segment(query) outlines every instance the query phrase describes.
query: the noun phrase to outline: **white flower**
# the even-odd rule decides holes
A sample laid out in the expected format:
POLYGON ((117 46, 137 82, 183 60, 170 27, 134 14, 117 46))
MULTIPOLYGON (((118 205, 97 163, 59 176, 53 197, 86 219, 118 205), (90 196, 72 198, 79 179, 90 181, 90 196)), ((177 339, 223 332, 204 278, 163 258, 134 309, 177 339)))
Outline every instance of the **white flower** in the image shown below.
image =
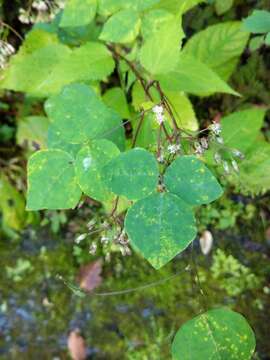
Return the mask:
POLYGON ((218 152, 214 154, 214 159, 217 164, 220 164, 222 160, 221 156, 218 152))
POLYGON ((87 234, 85 233, 86 234, 82 234, 78 236, 75 240, 75 243, 78 244, 82 241, 87 237, 87 234))
POLYGON ((152 110, 154 110, 152 111, 156 114, 162 114, 163 112, 164 111, 162 106, 160 105, 155 105, 152 110))
POLYGON ((90 246, 89 248, 89 252, 91 255, 95 255, 97 249, 97 245, 94 241, 90 246))
POLYGON ((102 236, 100 240, 100 242, 106 245, 107 244, 108 244, 110 239, 108 238, 110 237, 102 236))
POLYGON ((204 137, 200 139, 201 146, 205 149, 208 149, 208 142, 206 138, 204 137))
POLYGON ((203 154, 204 150, 202 146, 201 147, 200 143, 196 142, 194 144, 195 149, 195 153, 199 155, 203 154))
POLYGON ((225 173, 229 174, 230 172, 230 170, 229 165, 227 161, 223 161, 223 163, 222 163, 225 173))
POLYGON ((235 172, 239 172, 239 168, 237 162, 234 160, 233 159, 231 163, 232 165, 232 166, 235 171, 235 172))
POLYGON ((221 132, 221 124, 216 122, 214 123, 213 124, 209 126, 209 128, 215 135, 219 135, 221 132))
POLYGON ((244 157, 244 153, 243 155, 239 150, 235 149, 233 149, 232 152, 233 155, 241 159, 242 160, 243 160, 245 156, 244 157))
POLYGON ((0 40, 0 67, 3 68, 4 68, 8 60, 8 59, 15 51, 14 47, 10 44, 2 40, 0 40))
POLYGON ((31 11, 20 8, 19 11, 19 20, 23 23, 27 24, 41 22, 47 22, 53 20, 59 11, 64 8, 65 4, 65 0, 34 0, 31 7, 31 11))
POLYGON ((169 148, 167 148, 170 154, 174 154, 178 152, 181 148, 181 145, 179 144, 172 144, 167 147, 169 148))
POLYGON ((157 161, 160 163, 164 163, 165 159, 163 154, 161 154, 157 157, 157 161))
POLYGON ((25 24, 29 24, 31 22, 30 17, 28 12, 26 12, 26 10, 22 8, 20 8, 19 11, 19 16, 18 18, 21 23, 25 24))
POLYGON ((152 108, 153 113, 156 115, 156 119, 159 125, 161 125, 164 121, 164 110, 162 106, 161 105, 157 105, 152 108))
POLYGON ((48 9, 48 5, 46 4, 47 3, 41 0, 37 0, 33 2, 32 7, 33 8, 39 11, 47 11, 48 9))
POLYGON ((218 136, 217 135, 216 140, 219 144, 224 144, 224 141, 222 137, 218 136))
POLYGON ((57 1, 56 2, 56 6, 60 9, 64 9, 65 5, 65 0, 59 0, 57 1))

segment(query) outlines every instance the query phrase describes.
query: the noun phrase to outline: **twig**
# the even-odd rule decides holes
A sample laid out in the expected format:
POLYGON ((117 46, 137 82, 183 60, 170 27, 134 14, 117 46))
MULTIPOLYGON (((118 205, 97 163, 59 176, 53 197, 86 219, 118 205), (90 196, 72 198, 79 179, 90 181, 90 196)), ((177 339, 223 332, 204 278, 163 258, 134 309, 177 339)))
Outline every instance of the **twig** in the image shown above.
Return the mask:
POLYGON ((115 217, 115 213, 116 213, 119 202, 119 196, 117 196, 115 200, 114 206, 110 214, 110 217, 114 218, 115 217))
POLYGON ((143 78, 140 74, 135 65, 124 56, 118 52, 117 53, 116 49, 110 44, 107 45, 108 48, 113 54, 116 59, 120 58, 121 60, 125 61, 135 75, 136 77, 140 82, 146 94, 151 101, 153 100, 153 99, 149 91, 149 85, 148 87, 145 83, 145 81, 143 78))
POLYGON ((131 147, 133 148, 135 147, 139 132, 140 132, 145 116, 145 112, 143 111, 137 127, 134 135, 131 147))
POLYGON ((1 20, 0 21, 0 25, 7 28, 8 29, 12 32, 23 42, 24 40, 23 38, 13 27, 6 23, 1 20))
POLYGON ((156 84, 156 88, 158 91, 160 95, 162 101, 172 120, 174 128, 176 132, 180 129, 179 128, 173 113, 168 102, 167 101, 166 97, 162 90, 158 81, 156 81, 155 84, 156 84))
POLYGON ((184 273, 185 272, 190 271, 190 267, 188 265, 186 268, 170 276, 160 280, 133 288, 116 291, 99 293, 94 292, 93 295, 98 296, 107 296, 122 295, 138 291, 145 290, 145 289, 160 285, 169 281, 184 273))

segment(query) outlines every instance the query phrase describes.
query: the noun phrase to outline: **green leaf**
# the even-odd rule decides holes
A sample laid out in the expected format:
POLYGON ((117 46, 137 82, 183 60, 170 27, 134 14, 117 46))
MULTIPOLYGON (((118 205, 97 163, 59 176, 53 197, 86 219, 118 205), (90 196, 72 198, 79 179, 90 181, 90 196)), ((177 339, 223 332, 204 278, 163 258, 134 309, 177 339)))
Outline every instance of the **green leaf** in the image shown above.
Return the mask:
POLYGON ((32 155, 28 162, 28 180, 27 203, 27 210, 56 209, 65 209, 74 208, 77 204, 81 196, 81 190, 77 184, 74 167, 74 160, 69 154, 61 150, 42 150, 32 155))
POLYGON ((157 31, 153 33, 153 35, 148 37, 144 43, 141 49, 139 57, 141 63, 146 70, 151 74, 155 75, 160 74, 167 73, 175 68, 178 62, 178 57, 180 53, 180 45, 183 38, 184 34, 181 28, 179 19, 177 17, 173 18, 175 19, 164 22, 157 31))
POLYGON ((97 0, 68 0, 63 13, 60 24, 60 27, 77 27, 86 25, 90 23, 94 18, 96 13, 97 5, 97 0))
POLYGON ((241 29, 241 22, 235 21, 233 22, 226 22, 210 26, 194 35, 187 43, 183 49, 183 53, 192 56, 206 65, 218 74, 222 78, 226 80, 230 77, 240 56, 245 48, 249 37, 249 34, 241 29))
POLYGON ((255 140, 258 136, 261 128, 263 124, 265 113, 265 109, 255 108, 245 110, 236 112, 235 112, 221 119, 222 131, 222 136, 224 140, 224 143, 227 147, 240 150, 241 152, 245 153, 255 140))
POLYGON ((26 34, 25 39, 17 54, 23 55, 27 55, 46 46, 59 43, 58 39, 57 34, 48 32, 34 27, 33 29, 26 34))
POLYGON ((164 24, 165 23, 169 23, 170 21, 174 21, 174 15, 171 13, 165 10, 161 9, 155 9, 157 10, 153 10, 146 13, 142 20, 142 28, 141 30, 143 38, 145 39, 149 37, 153 36, 153 34, 161 29, 164 24))
POLYGON ((19 53, 12 57, 8 68, 3 72, 0 84, 1 88, 17 91, 25 92, 37 96, 46 96, 48 93, 41 88, 42 83, 47 80, 48 74, 52 73, 57 63, 58 63, 62 60, 67 58, 71 52, 69 48, 63 45, 57 44, 51 44, 35 51, 27 55, 19 53))
POLYGON ((243 20, 243 28, 252 33, 265 33, 270 31, 270 12, 265 10, 254 10, 252 14, 250 16, 243 20))
POLYGON ((244 193, 256 195, 264 193, 270 189, 270 144, 265 141, 255 141, 249 149, 245 155, 245 159, 239 163, 239 173, 232 176, 232 182, 244 193))
POLYGON ((180 128, 189 130, 194 131, 198 130, 198 121, 192 104, 188 97, 182 92, 178 92, 166 91, 165 94, 171 105, 173 113, 177 123, 180 128))
POLYGON ((223 308, 208 311, 194 318, 183 325, 178 331, 174 339, 172 346, 172 354, 174 360, 192 360, 196 359, 205 360, 232 360, 236 359, 243 360, 250 360, 255 349, 255 338, 252 330, 244 317, 238 313, 223 308))
POLYGON ((220 15, 224 14, 225 13, 231 9, 234 3, 234 0, 216 0, 215 3, 215 9, 217 14, 220 15))
POLYGON ((75 158, 77 154, 81 148, 81 144, 73 144, 69 143, 63 139, 61 137, 61 131, 57 130, 53 125, 50 125, 48 130, 47 139, 47 148, 50 149, 57 149, 62 150, 66 152, 74 158, 75 158))
POLYGON ((95 22, 91 22, 91 23, 85 26, 76 27, 62 28, 57 29, 56 32, 58 33, 58 37, 61 43, 68 45, 74 48, 75 47, 86 44, 88 42, 96 42, 100 33, 102 26, 100 23, 95 22))
MULTIPOLYGON (((151 112, 147 112, 144 116, 144 120, 140 126, 140 130, 137 136, 136 142, 136 146, 141 147, 148 149, 151 149, 156 150, 158 136, 159 126, 156 120, 156 119, 155 115, 151 112)), ((135 133, 140 121, 140 117, 136 117, 136 118, 132 120, 132 125, 135 133)))
POLYGON ((115 157, 119 155, 120 151, 113 143, 107 140, 99 140, 90 142, 89 146, 86 146, 81 149, 77 155, 75 165, 75 169, 78 182, 83 192, 90 197, 96 200, 101 201, 106 201, 110 198, 112 194, 108 191, 104 183, 101 170, 108 163, 115 157))
POLYGON ((113 71, 114 66, 114 62, 110 53, 102 43, 90 42, 82 46, 73 50, 70 49, 66 46, 58 44, 51 44, 36 50, 31 49, 31 53, 26 52, 27 47, 23 48, 21 52, 12 57, 9 67, 3 72, 3 79, 0 83, 1 88, 25 92, 37 96, 47 96, 53 94, 58 93, 64 85, 78 81, 86 82, 103 79, 113 71))
POLYGON ((18 192, 15 187, 13 187, 5 176, 2 173, 0 176, 0 211, 2 212, 3 224, 6 226, 15 230, 21 230, 24 226, 26 222, 25 203, 23 195, 18 192))
POLYGON ((99 0, 98 5, 98 13, 101 15, 106 17, 111 15, 122 9, 130 9, 138 11, 142 11, 147 9, 160 1, 158 0, 99 0))
POLYGON ((168 190, 176 195, 189 204, 196 205, 206 204, 215 200, 223 194, 223 190, 214 176, 202 161, 198 160, 195 156, 180 156, 167 168, 164 178, 164 182, 168 190))
POLYGON ((214 93, 218 92, 231 94, 236 95, 240 95, 236 92, 228 85, 214 72, 206 65, 201 62, 190 55, 182 54, 178 59, 176 68, 168 73, 163 75, 159 75, 159 79, 161 83, 161 87, 165 90, 174 91, 182 91, 196 95, 201 96, 208 96, 214 93))
POLYGON ((156 189, 158 182, 158 175, 159 175, 157 162, 151 153, 141 148, 136 148, 120 154, 104 167, 103 174, 107 187, 113 192, 118 195, 122 195, 131 200, 136 200, 145 197, 156 189))
POLYGON ((41 116, 30 116, 21 119, 18 121, 16 137, 17 144, 18 144, 24 147, 25 143, 29 146, 37 144, 40 148, 45 148, 47 141, 47 134, 49 126, 49 122, 47 117, 41 116))
POLYGON ((105 92, 103 96, 103 100, 106 105, 114 110, 124 119, 128 119, 130 116, 130 114, 125 94, 123 90, 119 87, 114 87, 105 92))
POLYGON ((252 51, 252 52, 257 50, 262 46, 263 46, 265 42, 265 38, 264 35, 258 35, 260 36, 256 36, 250 39, 249 46, 250 51, 252 51))
POLYGON ((183 14, 190 9, 200 3, 203 3, 207 1, 203 0, 160 0, 157 5, 154 6, 154 8, 161 8, 170 12, 174 14, 179 13, 183 14))
POLYGON ((65 87, 59 95, 52 97, 46 102, 45 107, 47 113, 57 131, 59 131, 60 137, 67 142, 73 144, 80 144, 87 143, 90 139, 99 138, 101 137, 111 139, 122 147, 123 130, 120 117, 110 109, 106 107, 96 94, 92 88, 82 84, 73 84, 65 87))
POLYGON ((84 143, 93 138, 103 130, 103 122, 104 112, 106 115, 106 109, 105 107, 98 98, 93 89, 92 89, 86 85, 80 84, 73 84, 65 87, 60 94, 50 98, 45 104, 45 108, 48 115, 55 127, 59 131, 62 138, 68 142, 76 144, 84 143))
POLYGON ((58 93, 64 85, 75 82, 87 82, 97 80, 102 80, 112 72, 114 67, 114 62, 110 53, 103 44, 95 42, 89 42, 78 48, 76 48, 65 58, 56 65, 53 70, 44 80, 39 87, 43 93, 49 93, 47 94, 58 93))
POLYGON ((98 13, 102 16, 106 17, 111 15, 124 8, 125 8, 125 3, 128 1, 126 0, 99 0, 98 3, 98 13))
POLYGON ((129 237, 131 245, 145 258, 149 261, 154 268, 159 269, 187 247, 194 238, 196 234, 195 220, 191 208, 175 195, 167 193, 155 193, 137 202, 129 209, 125 219, 125 229, 129 237))
POLYGON ((136 11, 130 10, 123 10, 118 12, 111 17, 109 19, 105 24, 99 38, 102 40, 111 42, 120 43, 124 43, 122 44, 133 42, 139 34, 141 22, 139 15, 136 11))
POLYGON ((270 45, 270 32, 268 32, 265 38, 265 43, 266 45, 270 45))
POLYGON ((149 9, 156 4, 159 3, 160 0, 128 0, 127 3, 129 2, 131 5, 129 6, 133 6, 137 11, 143 11, 149 9))
POLYGON ((120 151, 124 151, 125 149, 125 132, 124 127, 120 118, 117 113, 110 109, 107 109, 107 114, 104 118, 104 130, 97 136, 98 140, 103 138, 111 141, 116 144, 120 151))
MULTIPOLYGON (((132 104, 135 110, 139 111, 142 108, 142 104, 150 102, 149 101, 149 99, 144 90, 140 82, 138 81, 136 81, 133 86, 132 89, 132 104)), ((152 87, 150 90, 151 97, 152 97, 154 102, 158 103, 160 100, 160 96, 156 89, 152 87)))

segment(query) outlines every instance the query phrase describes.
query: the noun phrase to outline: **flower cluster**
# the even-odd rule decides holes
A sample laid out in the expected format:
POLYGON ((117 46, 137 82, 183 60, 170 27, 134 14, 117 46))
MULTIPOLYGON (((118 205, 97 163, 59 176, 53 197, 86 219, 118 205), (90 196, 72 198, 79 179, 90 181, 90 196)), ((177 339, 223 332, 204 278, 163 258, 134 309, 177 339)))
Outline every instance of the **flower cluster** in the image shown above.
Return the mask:
POLYGON ((171 154, 175 154, 178 153, 181 149, 181 145, 179 144, 170 144, 167 149, 169 150, 167 151, 171 154))
POLYGON ((194 144, 193 145, 195 150, 195 154, 200 155, 202 155, 203 154, 205 150, 207 150, 209 146, 207 138, 203 137, 199 139, 199 141, 194 142, 194 144))
POLYGON ((155 106, 154 106, 152 110, 156 117, 156 120, 159 125, 161 125, 164 121, 164 110, 162 106, 161 105, 157 105, 155 106))
POLYGON ((0 68, 4 68, 10 56, 15 53, 15 51, 14 47, 10 44, 2 40, 0 40, 0 68))
POLYGON ((230 174, 231 172, 231 168, 234 172, 238 173, 239 172, 239 168, 238 163, 236 160, 237 157, 239 160, 243 160, 244 158, 244 156, 239 150, 235 149, 230 149, 226 151, 229 152, 229 157, 231 158, 230 162, 228 159, 227 161, 228 156, 224 159, 223 159, 220 151, 218 151, 214 154, 214 158, 215 162, 223 167, 225 174, 230 174))
POLYGON ((217 122, 214 122, 214 123, 210 125, 208 129, 210 130, 212 134, 211 135, 211 139, 217 143, 222 145, 224 142, 223 138, 221 137, 221 133, 222 129, 221 124, 217 122))
POLYGON ((209 126, 209 129, 216 135, 220 135, 221 133, 221 124, 217 122, 215 122, 209 126))
POLYGON ((54 18, 60 10, 64 8, 65 4, 65 0, 34 0, 30 8, 26 10, 27 9, 21 8, 19 10, 19 19, 21 23, 27 24, 41 22, 48 22, 54 19, 54 18))

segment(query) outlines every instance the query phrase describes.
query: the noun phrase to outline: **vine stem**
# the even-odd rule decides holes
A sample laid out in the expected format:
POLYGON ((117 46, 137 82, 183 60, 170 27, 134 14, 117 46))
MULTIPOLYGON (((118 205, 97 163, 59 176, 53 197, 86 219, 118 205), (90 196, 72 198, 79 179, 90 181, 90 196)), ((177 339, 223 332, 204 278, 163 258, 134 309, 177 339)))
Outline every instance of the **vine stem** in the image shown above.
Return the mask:
POLYGON ((115 200, 113 208, 110 214, 110 217, 115 218, 115 214, 117 210, 119 202, 119 196, 117 196, 115 200))
POLYGON ((199 274, 196 260, 194 256, 194 242, 192 242, 191 249, 191 260, 193 267, 195 277, 196 281, 196 284, 199 290, 200 296, 201 294, 203 309, 206 313, 208 309, 208 307, 207 303, 208 303, 207 299, 207 295, 202 287, 199 274))
POLYGON ((1 20, 0 21, 0 25, 7 28, 8 29, 12 32, 23 42, 24 40, 23 38, 13 27, 6 23, 1 20))
POLYGON ((61 281, 69 288, 73 291, 79 292, 84 294, 84 296, 88 295, 89 296, 94 296, 105 297, 112 296, 129 294, 130 293, 140 291, 157 286, 158 286, 174 279, 184 273, 190 271, 190 267, 188 264, 185 268, 177 272, 172 275, 156 281, 149 283, 144 284, 136 287, 113 291, 107 292, 97 292, 93 291, 92 293, 88 293, 86 292, 76 285, 72 284, 66 280, 60 275, 57 274, 56 277, 61 281))
POLYGON ((172 120, 175 131, 176 132, 180 131, 179 130, 179 128, 175 118, 173 112, 170 107, 169 103, 167 102, 166 97, 164 93, 161 88, 160 84, 157 80, 154 84, 156 84, 156 88, 158 91, 160 95, 162 102, 164 106, 168 112, 172 120))
POLYGON ((157 150, 157 158, 159 158, 161 154, 161 134, 162 124, 161 124, 158 131, 158 136, 157 143, 158 145, 157 150))
POLYGON ((120 59, 126 62, 127 64, 133 72, 136 77, 140 82, 146 94, 151 101, 153 100, 153 99, 149 91, 149 87, 145 84, 145 80, 143 78, 140 74, 135 65, 129 60, 124 56, 117 51, 116 50, 111 44, 108 44, 107 47, 113 54, 116 59, 120 59))
MULTIPOLYGON (((150 92, 150 88, 157 82, 155 81, 150 81, 147 85, 146 82, 139 72, 134 64, 124 56, 117 51, 111 44, 107 45, 107 46, 117 60, 121 59, 126 62, 136 77, 137 79, 141 84, 148 99, 153 102, 154 100, 150 92)), ((172 143, 173 137, 170 136, 164 124, 162 124, 161 128, 165 135, 167 140, 171 143, 172 143)), ((161 89, 159 84, 158 83, 160 96, 162 101, 164 101, 165 97, 165 96, 161 89)), ((177 129, 177 124, 174 117, 172 120, 177 129)), ((168 111, 170 115, 170 116, 174 116, 170 108, 168 111)))
POLYGON ((135 133, 135 135, 134 135, 132 143, 131 148, 134 148, 136 144, 137 139, 142 126, 143 122, 145 118, 145 113, 143 110, 137 127, 135 133))

